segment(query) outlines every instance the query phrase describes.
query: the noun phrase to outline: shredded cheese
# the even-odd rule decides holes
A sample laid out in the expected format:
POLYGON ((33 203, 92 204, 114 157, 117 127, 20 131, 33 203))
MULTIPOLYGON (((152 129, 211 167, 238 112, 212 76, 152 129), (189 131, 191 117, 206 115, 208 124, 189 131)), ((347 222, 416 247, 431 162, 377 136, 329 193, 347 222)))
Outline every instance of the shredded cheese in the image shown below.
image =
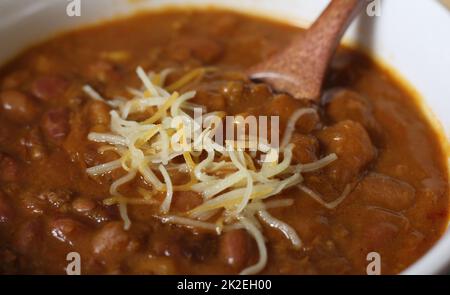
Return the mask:
POLYGON ((197 94, 193 90, 182 94, 182 89, 194 81, 202 78, 210 69, 195 69, 170 85, 165 87, 166 78, 174 70, 170 69, 159 73, 147 73, 140 67, 135 70, 143 85, 141 89, 128 89, 133 98, 129 99, 119 98, 107 100, 87 84, 83 89, 92 99, 105 102, 112 107, 110 133, 89 133, 88 140, 104 144, 98 152, 113 151, 120 157, 114 161, 87 168, 86 173, 93 177, 122 168, 128 173, 112 183, 110 190, 111 197, 103 202, 109 205, 117 204, 126 229, 130 229, 131 223, 127 210, 127 204, 138 205, 159 206, 159 218, 161 222, 190 228, 207 230, 215 232, 219 235, 225 231, 241 228, 245 229, 255 239, 259 252, 259 259, 256 264, 243 270, 240 274, 254 274, 263 270, 267 262, 267 252, 261 222, 278 230, 292 243, 294 249, 300 249, 302 245, 301 239, 290 225, 272 216, 267 210, 274 208, 291 206, 295 201, 275 198, 279 193, 288 188, 297 187, 326 208, 333 209, 340 204, 349 192, 348 188, 339 199, 331 203, 325 203, 319 195, 302 184, 303 180, 302 173, 314 171, 322 168, 336 160, 336 155, 331 154, 313 163, 292 165, 293 150, 294 146, 290 142, 297 121, 305 114, 316 114, 315 109, 302 109, 295 111, 288 124, 280 148, 274 148, 250 138, 242 142, 226 141, 226 149, 212 140, 212 136, 218 127, 216 117, 220 121, 225 115, 222 111, 204 114, 206 126, 200 126, 189 113, 196 107, 207 108, 188 102, 197 94), (174 214, 171 210, 174 194, 181 191, 192 191, 200 194, 203 198, 203 203, 190 211, 182 214, 174 214), (139 174, 150 186, 136 188, 142 198, 130 198, 120 193, 120 187, 134 179, 139 174), (170 174, 171 170, 187 174, 190 178, 189 182, 181 185, 173 183, 170 174), (138 113, 150 114, 142 121, 131 120, 130 116, 138 113), (256 146, 259 150, 249 152, 240 148, 242 143, 245 147, 256 146), (190 150, 180 149, 191 141, 196 149, 190 150), (157 194, 166 194, 162 202, 152 197, 157 194))

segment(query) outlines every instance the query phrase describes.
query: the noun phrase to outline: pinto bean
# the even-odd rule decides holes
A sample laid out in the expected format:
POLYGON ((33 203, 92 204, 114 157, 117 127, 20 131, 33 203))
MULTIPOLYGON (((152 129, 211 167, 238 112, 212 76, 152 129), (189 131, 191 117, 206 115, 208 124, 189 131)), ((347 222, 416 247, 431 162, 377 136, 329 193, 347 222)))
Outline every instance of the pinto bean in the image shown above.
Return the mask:
POLYGON ((0 192, 0 224, 9 222, 13 217, 14 215, 14 211, 8 199, 0 192))
POLYGON ((8 90, 0 93, 1 113, 11 121, 17 123, 27 124, 31 122, 38 116, 39 110, 33 99, 21 92, 12 90, 8 90))
POLYGON ((87 198, 83 198, 81 197, 76 199, 72 202, 72 206, 74 210, 80 213, 83 213, 88 212, 92 210, 96 207, 96 203, 92 200, 87 198))
POLYGON ((236 269, 242 269, 247 263, 250 255, 251 247, 251 242, 248 234, 243 230, 233 230, 222 234, 220 242, 220 255, 223 261, 228 265, 236 269))
POLYGON ((364 232, 362 242, 368 249, 373 250, 379 249, 387 245, 393 241, 398 235, 400 230, 397 225, 389 222, 378 222, 380 223, 375 223, 368 226, 364 232))
POLYGON ((53 220, 49 223, 50 231, 53 237, 54 237, 62 242, 67 243, 72 245, 81 239, 86 237, 86 230, 83 224, 73 219, 69 218, 62 218, 53 220))
POLYGON ((15 182, 19 180, 20 176, 20 169, 19 162, 10 156, 6 154, 2 153, 0 153, 0 181, 9 182, 15 182))
POLYGON ((388 176, 376 173, 371 173, 363 179, 358 186, 356 191, 363 199, 368 204, 396 211, 400 211, 408 208, 414 203, 415 195, 415 188, 405 182, 392 178, 388 176))
POLYGON ((110 107, 104 103, 100 101, 94 101, 89 104, 88 109, 88 114, 89 122, 92 127, 98 126, 100 125, 105 127, 109 126, 110 122, 110 107))
POLYGON ((61 98, 69 87, 69 83, 63 78, 59 76, 44 76, 34 80, 31 86, 31 92, 34 96, 43 101, 48 101, 61 98))
POLYGON ((91 199, 82 197, 75 199, 72 203, 72 209, 80 215, 88 218, 94 222, 99 223, 105 222, 111 220, 111 212, 107 210, 104 206, 97 205, 95 201, 91 199))
POLYGON ((341 185, 349 183, 376 158, 376 151, 366 131, 360 123, 346 120, 338 123, 330 127, 324 129, 319 132, 318 137, 320 141, 325 147, 327 153, 334 153, 338 156, 337 160, 325 168, 326 173, 332 182, 341 185))
POLYGON ((49 138, 56 141, 63 140, 67 136, 70 131, 69 118, 69 111, 64 108, 56 108, 50 110, 44 114, 41 123, 41 127, 45 135, 49 138))
POLYGON ((128 232, 124 230, 121 222, 109 222, 102 227, 94 236, 92 242, 93 252, 100 258, 105 260, 109 260, 116 261, 116 259, 119 259, 128 253, 136 251, 139 246, 139 242, 128 232))
POLYGON ((25 148, 26 149, 27 159, 32 160, 39 160, 45 157, 46 153, 46 149, 45 144, 40 131, 39 128, 32 128, 28 133, 22 140, 21 143, 25 148))

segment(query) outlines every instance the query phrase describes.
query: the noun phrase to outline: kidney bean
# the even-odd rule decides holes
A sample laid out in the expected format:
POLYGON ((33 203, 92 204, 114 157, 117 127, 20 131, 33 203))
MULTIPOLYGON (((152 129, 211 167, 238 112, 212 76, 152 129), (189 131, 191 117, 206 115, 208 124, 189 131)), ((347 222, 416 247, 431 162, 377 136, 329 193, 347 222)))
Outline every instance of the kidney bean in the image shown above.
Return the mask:
POLYGON ((32 83, 31 88, 31 93, 36 97, 43 101, 49 101, 61 98, 69 87, 69 83, 63 78, 59 76, 44 76, 39 78, 38 78, 32 83))
POLYGON ((65 139, 64 138, 68 135, 70 131, 69 116, 70 115, 68 110, 64 108, 56 108, 48 111, 44 114, 41 123, 41 127, 45 135, 49 138, 56 141, 65 139))
POLYGON ((247 233, 243 230, 231 230, 233 231, 226 232, 221 236, 220 243, 220 255, 222 259, 226 264, 231 266, 236 269, 242 269, 246 264, 250 255, 251 247, 251 242, 250 238, 247 233))

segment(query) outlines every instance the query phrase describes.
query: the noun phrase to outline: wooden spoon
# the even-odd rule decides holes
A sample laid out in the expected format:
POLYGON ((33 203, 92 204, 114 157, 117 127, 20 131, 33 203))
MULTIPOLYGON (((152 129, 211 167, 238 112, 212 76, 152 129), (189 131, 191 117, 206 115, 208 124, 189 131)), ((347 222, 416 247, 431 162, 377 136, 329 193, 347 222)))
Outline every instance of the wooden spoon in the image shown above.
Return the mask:
POLYGON ((320 96, 322 85, 327 68, 344 33, 354 18, 363 9, 366 0, 332 0, 326 9, 308 30, 297 36, 287 48, 269 59, 251 68, 248 72, 250 78, 254 80, 260 80, 272 86, 276 91, 288 93, 294 97, 299 99, 318 100, 320 96))

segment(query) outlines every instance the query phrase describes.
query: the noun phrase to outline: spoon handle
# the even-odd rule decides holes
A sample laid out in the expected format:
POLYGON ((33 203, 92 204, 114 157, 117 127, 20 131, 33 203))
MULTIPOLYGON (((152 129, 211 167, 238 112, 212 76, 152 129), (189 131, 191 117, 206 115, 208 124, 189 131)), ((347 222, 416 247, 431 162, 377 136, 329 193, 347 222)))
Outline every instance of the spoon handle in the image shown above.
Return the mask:
POLYGON ((320 96, 321 88, 326 71, 343 34, 354 18, 363 8, 367 0, 332 0, 326 9, 310 28, 295 38, 287 48, 264 62, 250 69, 250 78, 255 79, 260 79, 267 83, 271 84, 277 91, 286 92, 299 99, 317 100, 320 96))

